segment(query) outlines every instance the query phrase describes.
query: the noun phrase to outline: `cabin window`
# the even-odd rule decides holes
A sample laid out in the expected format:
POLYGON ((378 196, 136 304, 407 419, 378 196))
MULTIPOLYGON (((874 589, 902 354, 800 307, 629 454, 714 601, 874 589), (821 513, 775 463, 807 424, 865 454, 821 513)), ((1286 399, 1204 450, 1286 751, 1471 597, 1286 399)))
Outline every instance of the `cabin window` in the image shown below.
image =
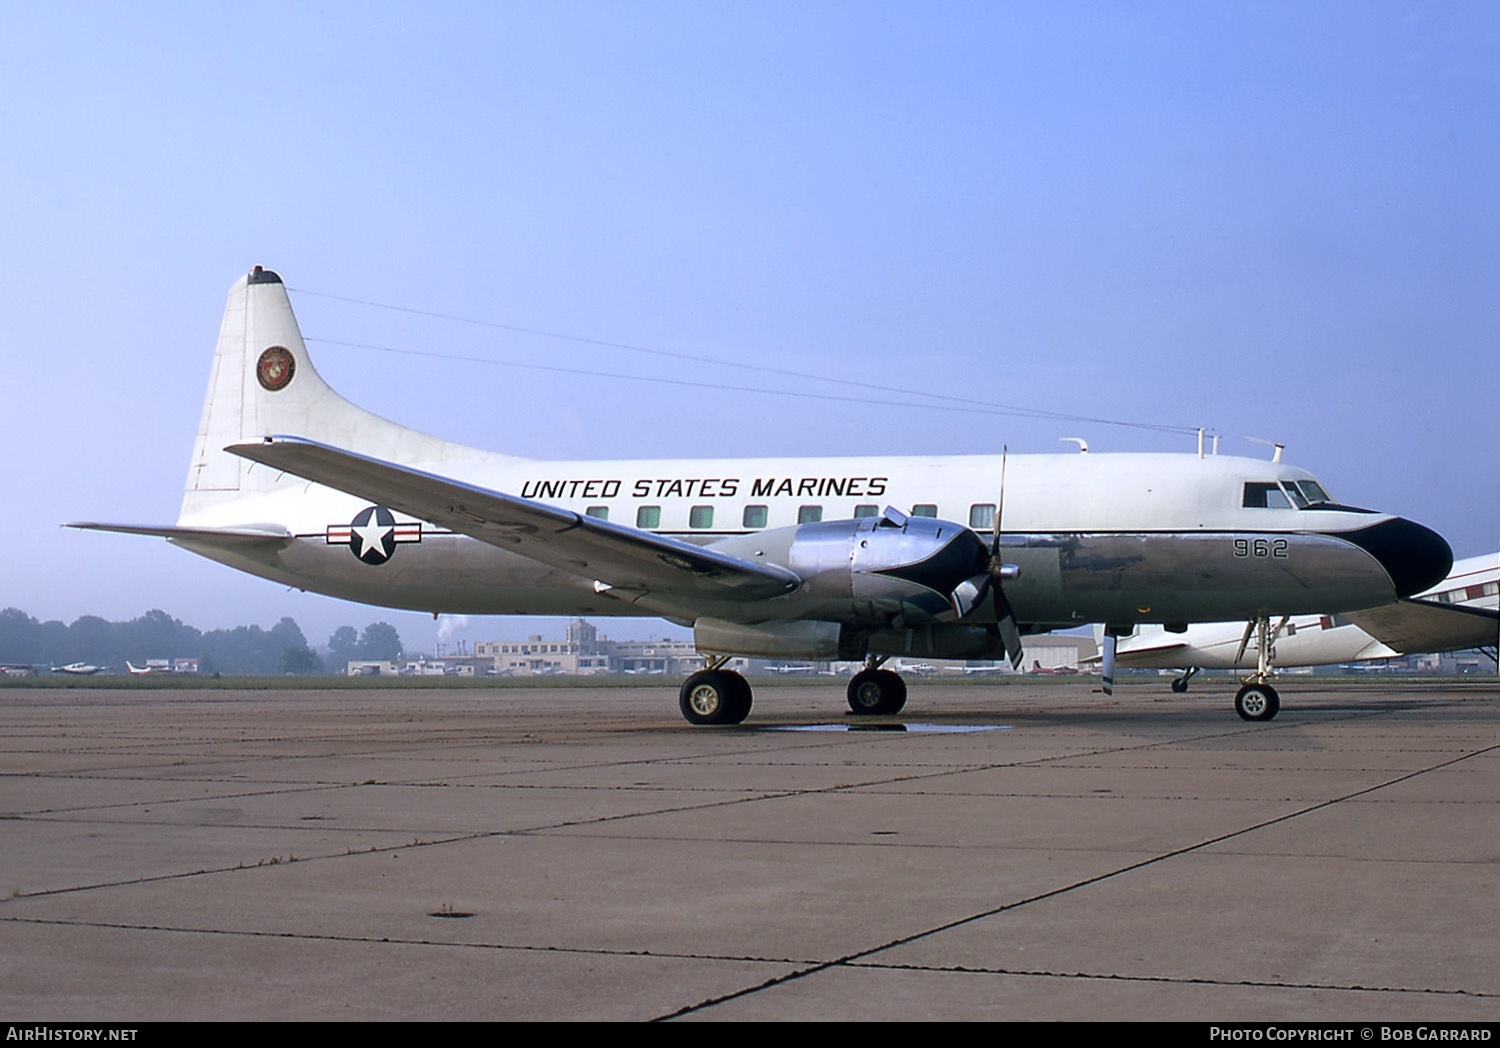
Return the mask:
POLYGON ((609 520, 609 510, 607 506, 594 506, 586 508, 585 515, 601 520, 609 520))
POLYGON ((878 517, 880 513, 879 507, 875 504, 862 504, 855 507, 853 517, 858 519, 878 517))
POLYGON ((710 505, 701 505, 691 507, 689 517, 689 527, 695 529, 707 529, 713 527, 714 515, 714 507, 710 505))
POLYGON ((822 520, 823 510, 820 505, 805 505, 799 508, 797 520, 799 524, 818 522, 822 520))
POLYGON ((768 507, 764 505, 749 505, 744 508, 742 523, 744 528, 757 529, 766 527, 768 520, 768 507))
POLYGON ((969 516, 969 528, 977 530, 992 530, 995 524, 996 504, 976 504, 971 506, 969 516))
POLYGON ((917 504, 912 507, 911 516, 915 517, 936 518, 938 515, 936 504, 917 504))
POLYGON ((1247 482, 1244 486, 1242 507, 1247 508, 1265 508, 1286 509, 1291 507, 1286 496, 1275 482, 1247 482))
POLYGON ((660 527, 661 508, 657 506, 642 506, 637 509, 636 520, 636 527, 642 529, 655 529, 660 527))

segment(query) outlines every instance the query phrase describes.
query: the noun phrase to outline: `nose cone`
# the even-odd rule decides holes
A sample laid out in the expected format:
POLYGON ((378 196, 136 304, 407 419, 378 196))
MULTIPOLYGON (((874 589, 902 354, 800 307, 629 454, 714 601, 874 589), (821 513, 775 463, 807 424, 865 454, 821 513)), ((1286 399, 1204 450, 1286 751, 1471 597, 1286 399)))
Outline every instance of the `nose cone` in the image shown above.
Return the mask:
POLYGON ((1338 535, 1363 549, 1379 562, 1392 580, 1398 596, 1408 597, 1433 587, 1443 580, 1451 570, 1453 561, 1452 551, 1446 540, 1429 528, 1403 518, 1390 518, 1379 523, 1352 533, 1338 535))

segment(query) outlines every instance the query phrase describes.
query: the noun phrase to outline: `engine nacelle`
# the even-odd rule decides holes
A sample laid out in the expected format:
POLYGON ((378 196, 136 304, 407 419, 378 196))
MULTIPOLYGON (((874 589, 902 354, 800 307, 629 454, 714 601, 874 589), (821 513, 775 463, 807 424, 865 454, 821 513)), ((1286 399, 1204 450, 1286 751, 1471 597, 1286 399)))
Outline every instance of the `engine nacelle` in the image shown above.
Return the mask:
POLYGON ((997 659, 1004 656, 1005 650, 998 633, 991 629, 955 624, 939 624, 896 630, 882 630, 869 635, 865 641, 868 653, 919 658, 954 659, 997 659))
POLYGON ((968 527, 935 518, 909 517, 888 509, 884 516, 811 523, 742 536, 716 543, 715 547, 749 559, 766 560, 786 566, 803 579, 800 589, 783 599, 798 603, 798 618, 851 623, 861 630, 896 629, 955 621, 973 606, 971 591, 987 572, 991 555, 983 540, 968 527))
POLYGON ((808 659, 824 661, 849 661, 861 659, 867 654, 862 635, 841 623, 809 620, 794 622, 778 622, 750 625, 704 617, 694 621, 694 642, 698 651, 716 653, 790 659, 808 659))
POLYGON ((703 652, 776 658, 827 661, 859 661, 869 654, 948 659, 1001 657, 1004 650, 995 631, 953 623, 863 632, 841 623, 821 621, 777 622, 749 625, 705 617, 694 621, 694 645, 703 652))

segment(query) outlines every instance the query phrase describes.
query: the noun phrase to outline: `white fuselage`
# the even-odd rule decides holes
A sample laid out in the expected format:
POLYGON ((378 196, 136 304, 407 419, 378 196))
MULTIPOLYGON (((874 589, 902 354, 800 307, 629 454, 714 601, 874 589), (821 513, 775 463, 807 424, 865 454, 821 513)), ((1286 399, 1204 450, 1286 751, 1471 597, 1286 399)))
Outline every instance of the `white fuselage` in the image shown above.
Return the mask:
MULTIPOLYGON (((1007 457, 1000 551, 1021 573, 1007 589, 1023 623, 1037 629, 1088 622, 1168 622, 1355 609, 1395 598, 1394 582, 1374 557, 1346 538, 1394 518, 1339 508, 1245 507, 1244 486, 1311 478, 1304 470, 1265 461, 1219 457, 1081 454, 1007 457)), ((570 510, 737 551, 758 535, 816 521, 876 515, 887 505, 989 531, 999 496, 1001 456, 881 457, 775 460, 542 462, 479 454, 441 462, 448 476, 570 510)), ((179 540, 186 547, 278 581, 370 603, 453 613, 640 614, 639 610, 601 596, 588 575, 574 575, 398 514, 398 540, 389 559, 374 566, 357 557, 350 526, 370 504, 325 488, 299 484, 212 505, 180 522, 209 528, 276 522, 296 536, 284 549, 249 551, 179 540)), ((410 465, 435 472, 439 465, 418 460, 410 465)))

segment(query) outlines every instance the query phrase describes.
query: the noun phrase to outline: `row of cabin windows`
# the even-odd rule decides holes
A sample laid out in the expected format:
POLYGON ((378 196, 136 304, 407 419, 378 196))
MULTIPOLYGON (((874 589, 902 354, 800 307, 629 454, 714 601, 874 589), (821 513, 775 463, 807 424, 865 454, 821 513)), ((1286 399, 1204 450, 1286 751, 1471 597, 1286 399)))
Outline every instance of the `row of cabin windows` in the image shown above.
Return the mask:
MULTIPOLYGON (((1306 508, 1330 502, 1327 494, 1315 481, 1287 481, 1280 485, 1274 482, 1246 482, 1241 506, 1247 508, 1306 508)), ((996 504, 975 504, 970 506, 968 527, 982 531, 994 528, 996 504)), ((769 510, 767 505, 747 505, 743 510, 741 527, 753 530, 766 528, 769 522, 769 510)), ((715 522, 715 506, 699 505, 689 508, 689 528, 695 530, 713 529, 715 522)), ((645 530, 655 530, 661 527, 661 506, 642 506, 637 508, 635 527, 645 530)), ((823 520, 823 506, 805 504, 798 509, 797 524, 817 522, 823 520)), ((912 508, 909 516, 937 518, 937 504, 916 504, 912 508)), ((853 517, 858 518, 876 517, 881 513, 877 504, 863 504, 855 507, 853 517)), ((603 520, 609 520, 609 507, 593 505, 585 510, 586 515, 603 520)))
MULTIPOLYGON (((766 528, 769 522, 769 509, 767 505, 758 504, 744 506, 740 525, 746 529, 754 530, 766 528)), ((694 530, 713 529, 715 522, 715 507, 710 504, 690 507, 688 526, 694 530)), ((969 526, 975 529, 991 529, 994 525, 996 508, 994 504, 977 504, 970 507, 969 526)), ((639 506, 636 512, 635 527, 644 530, 655 530, 661 528, 661 506, 639 506)), ((823 518, 823 507, 819 505, 805 505, 798 508, 797 524, 820 522, 823 518)), ((880 516, 880 507, 876 504, 864 504, 854 507, 853 518, 867 518, 880 516)), ((936 518, 938 513, 936 504, 917 504, 912 507, 910 516, 936 518)), ((585 515, 602 520, 609 520, 609 508, 605 506, 590 506, 585 511, 585 515)))

